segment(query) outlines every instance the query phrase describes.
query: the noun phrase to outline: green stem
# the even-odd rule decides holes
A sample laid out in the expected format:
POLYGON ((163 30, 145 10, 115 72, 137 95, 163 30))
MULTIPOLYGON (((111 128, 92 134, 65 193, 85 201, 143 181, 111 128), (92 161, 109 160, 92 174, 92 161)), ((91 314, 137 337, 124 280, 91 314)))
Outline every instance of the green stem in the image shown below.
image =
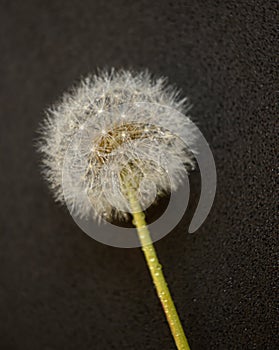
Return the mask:
POLYGON ((189 346, 178 315, 168 287, 160 264, 147 227, 144 214, 137 199, 136 191, 132 187, 128 187, 127 192, 133 215, 133 222, 137 230, 138 234, 146 260, 147 264, 163 308, 176 345, 178 350, 190 350, 189 346))

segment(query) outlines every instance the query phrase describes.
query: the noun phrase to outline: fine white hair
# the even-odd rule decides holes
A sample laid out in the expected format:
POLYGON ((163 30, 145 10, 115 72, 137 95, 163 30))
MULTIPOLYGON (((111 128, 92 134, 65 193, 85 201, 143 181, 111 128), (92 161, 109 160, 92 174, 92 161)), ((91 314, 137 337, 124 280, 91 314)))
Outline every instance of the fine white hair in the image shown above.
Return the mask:
POLYGON ((138 184, 138 199, 142 207, 146 208, 155 197, 176 189, 187 174, 187 169, 195 167, 190 149, 194 149, 195 137, 188 118, 185 114, 189 107, 186 97, 181 99, 179 91, 167 83, 166 78, 154 78, 146 71, 138 73, 123 70, 117 71, 100 71, 99 74, 89 76, 62 96, 62 99, 46 112, 46 117, 41 126, 38 149, 42 155, 43 174, 48 182, 56 200, 67 205, 72 214, 84 217, 92 215, 97 219, 103 217, 110 219, 115 217, 126 218, 130 208, 122 186, 122 172, 126 168, 126 180, 130 183, 138 184), (187 142, 188 149, 179 135, 187 142))

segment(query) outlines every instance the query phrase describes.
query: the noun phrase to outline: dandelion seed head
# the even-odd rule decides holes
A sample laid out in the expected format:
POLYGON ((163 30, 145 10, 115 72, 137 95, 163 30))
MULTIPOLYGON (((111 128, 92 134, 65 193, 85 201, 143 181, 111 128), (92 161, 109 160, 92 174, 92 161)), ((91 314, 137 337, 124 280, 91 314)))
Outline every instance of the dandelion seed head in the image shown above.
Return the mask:
POLYGON ((117 72, 113 70, 109 72, 102 72, 98 75, 92 75, 83 80, 69 92, 65 93, 60 101, 49 109, 40 129, 39 150, 42 155, 43 173, 57 201, 70 204, 71 213, 83 217, 93 216, 97 219, 101 217, 112 218, 126 218, 129 211, 129 204, 123 188, 123 172, 126 181, 138 188, 138 197, 142 208, 150 205, 156 196, 163 195, 172 189, 176 190, 187 171, 185 164, 194 167, 192 155, 178 136, 182 134, 188 145, 194 148, 195 136, 190 126, 189 119, 184 113, 188 105, 176 89, 168 85, 165 78, 153 79, 148 72, 136 73, 122 70, 117 72))

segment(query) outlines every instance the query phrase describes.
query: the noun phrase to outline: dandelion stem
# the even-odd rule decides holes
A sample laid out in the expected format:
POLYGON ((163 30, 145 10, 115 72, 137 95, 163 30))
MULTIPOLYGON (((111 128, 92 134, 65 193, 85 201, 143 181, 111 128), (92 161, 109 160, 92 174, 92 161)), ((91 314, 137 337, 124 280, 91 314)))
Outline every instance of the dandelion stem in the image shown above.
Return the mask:
POLYGON ((163 308, 176 345, 178 350, 191 350, 188 343, 173 301, 160 264, 154 247, 150 235, 145 219, 145 216, 137 199, 136 191, 132 187, 128 187, 127 193, 133 214, 133 223, 136 227, 149 270, 156 288, 157 294, 161 302, 163 308))

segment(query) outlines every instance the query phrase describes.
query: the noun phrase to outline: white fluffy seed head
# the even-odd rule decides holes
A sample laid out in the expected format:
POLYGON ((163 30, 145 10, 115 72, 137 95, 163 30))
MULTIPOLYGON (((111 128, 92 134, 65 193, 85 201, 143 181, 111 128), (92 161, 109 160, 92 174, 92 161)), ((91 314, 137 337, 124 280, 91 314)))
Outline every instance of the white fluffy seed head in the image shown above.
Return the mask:
POLYGON ((104 217, 111 219, 115 217, 126 218, 130 208, 125 191, 124 180, 137 189, 140 204, 144 210, 151 204, 155 197, 176 189, 183 177, 187 175, 187 166, 194 167, 192 156, 178 135, 182 135, 190 149, 194 148, 195 138, 188 117, 183 114, 188 107, 185 99, 181 99, 177 90, 167 85, 165 78, 153 79, 147 71, 138 74, 122 70, 117 72, 113 70, 109 72, 105 71, 82 80, 79 85, 63 95, 61 101, 47 111, 47 115, 40 129, 38 148, 42 155, 43 173, 48 182, 56 200, 67 204, 72 214, 81 217, 92 215, 96 218, 104 217))

